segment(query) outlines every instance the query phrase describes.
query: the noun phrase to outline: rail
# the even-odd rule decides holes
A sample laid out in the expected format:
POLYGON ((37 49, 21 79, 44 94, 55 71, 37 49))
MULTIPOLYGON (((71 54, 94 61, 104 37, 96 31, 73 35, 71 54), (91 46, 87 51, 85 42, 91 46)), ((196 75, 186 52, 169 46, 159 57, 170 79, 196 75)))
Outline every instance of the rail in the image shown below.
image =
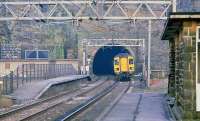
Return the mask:
POLYGON ((68 120, 77 115, 82 111, 88 107, 92 104, 96 102, 106 95, 114 89, 115 87, 118 83, 119 82, 115 82, 114 84, 108 87, 104 90, 97 94, 96 95, 85 102, 79 105, 70 111, 65 113, 65 114, 60 117, 55 120, 57 121, 63 121, 68 120))
POLYGON ((48 103, 47 107, 46 108, 42 108, 42 110, 40 111, 35 112, 34 114, 34 111, 32 115, 31 113, 30 116, 25 117, 19 120, 21 121, 26 120, 37 115, 42 113, 49 109, 53 108, 62 103, 64 102, 62 101, 66 101, 71 99, 75 96, 81 95, 87 93, 104 84, 105 84, 106 81, 104 81, 97 84, 97 85, 86 90, 81 91, 81 89, 72 90, 64 92, 60 94, 43 99, 41 99, 32 103, 19 107, 15 109, 10 110, 4 113, 0 114, 0 120, 8 117, 15 117, 15 115, 18 115, 24 113, 22 112, 26 112, 27 114, 28 110, 29 110, 35 107, 44 107, 43 105, 44 103, 44 105, 48 103), (67 100, 66 98, 67 95, 67 100))

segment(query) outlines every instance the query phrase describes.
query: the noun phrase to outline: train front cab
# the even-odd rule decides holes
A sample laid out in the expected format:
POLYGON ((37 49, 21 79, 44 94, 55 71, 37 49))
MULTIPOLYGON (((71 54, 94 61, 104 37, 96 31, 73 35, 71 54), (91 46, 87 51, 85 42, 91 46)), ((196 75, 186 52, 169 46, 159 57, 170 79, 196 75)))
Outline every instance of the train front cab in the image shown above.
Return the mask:
POLYGON ((114 71, 117 76, 117 80, 124 81, 130 80, 131 76, 133 73, 135 69, 134 68, 134 58, 131 56, 122 57, 118 56, 120 57, 115 57, 114 60, 114 71))

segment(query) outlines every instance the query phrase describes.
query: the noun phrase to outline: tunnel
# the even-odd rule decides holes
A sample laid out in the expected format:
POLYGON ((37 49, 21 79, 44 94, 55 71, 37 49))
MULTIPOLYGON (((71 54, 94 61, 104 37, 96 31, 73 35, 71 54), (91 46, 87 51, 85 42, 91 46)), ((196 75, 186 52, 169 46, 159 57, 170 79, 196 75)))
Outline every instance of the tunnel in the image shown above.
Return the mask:
POLYGON ((125 47, 119 46, 112 46, 110 47, 101 47, 96 53, 94 57, 93 63, 92 68, 93 66, 93 72, 94 74, 99 76, 106 75, 114 75, 113 64, 113 60, 116 55, 120 53, 127 53, 131 54, 130 53, 125 47))

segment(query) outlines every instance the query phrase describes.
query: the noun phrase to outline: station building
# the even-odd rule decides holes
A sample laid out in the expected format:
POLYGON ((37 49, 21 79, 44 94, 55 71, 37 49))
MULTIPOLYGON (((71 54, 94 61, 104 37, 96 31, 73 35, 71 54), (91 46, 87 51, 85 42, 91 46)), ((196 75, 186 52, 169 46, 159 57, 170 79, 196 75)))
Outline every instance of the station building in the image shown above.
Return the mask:
POLYGON ((169 40, 169 49, 170 47, 169 54, 170 61, 169 64, 170 68, 169 77, 168 92, 170 96, 175 98, 175 101, 177 105, 178 109, 181 113, 182 118, 187 120, 194 119, 200 119, 200 63, 200 13, 194 12, 178 12, 176 13, 172 13, 170 14, 165 26, 165 29, 162 35, 162 40, 169 40))

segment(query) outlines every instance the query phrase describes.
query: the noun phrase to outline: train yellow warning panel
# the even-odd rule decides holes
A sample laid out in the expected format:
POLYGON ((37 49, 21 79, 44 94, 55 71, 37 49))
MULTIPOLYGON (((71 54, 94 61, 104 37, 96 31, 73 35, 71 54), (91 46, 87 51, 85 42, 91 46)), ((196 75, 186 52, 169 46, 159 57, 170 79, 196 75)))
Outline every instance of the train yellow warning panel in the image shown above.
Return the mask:
POLYGON ((130 80, 131 75, 134 73, 135 69, 134 61, 134 57, 127 53, 121 53, 117 55, 114 58, 114 71, 117 77, 117 79, 122 81, 125 80, 130 80))

